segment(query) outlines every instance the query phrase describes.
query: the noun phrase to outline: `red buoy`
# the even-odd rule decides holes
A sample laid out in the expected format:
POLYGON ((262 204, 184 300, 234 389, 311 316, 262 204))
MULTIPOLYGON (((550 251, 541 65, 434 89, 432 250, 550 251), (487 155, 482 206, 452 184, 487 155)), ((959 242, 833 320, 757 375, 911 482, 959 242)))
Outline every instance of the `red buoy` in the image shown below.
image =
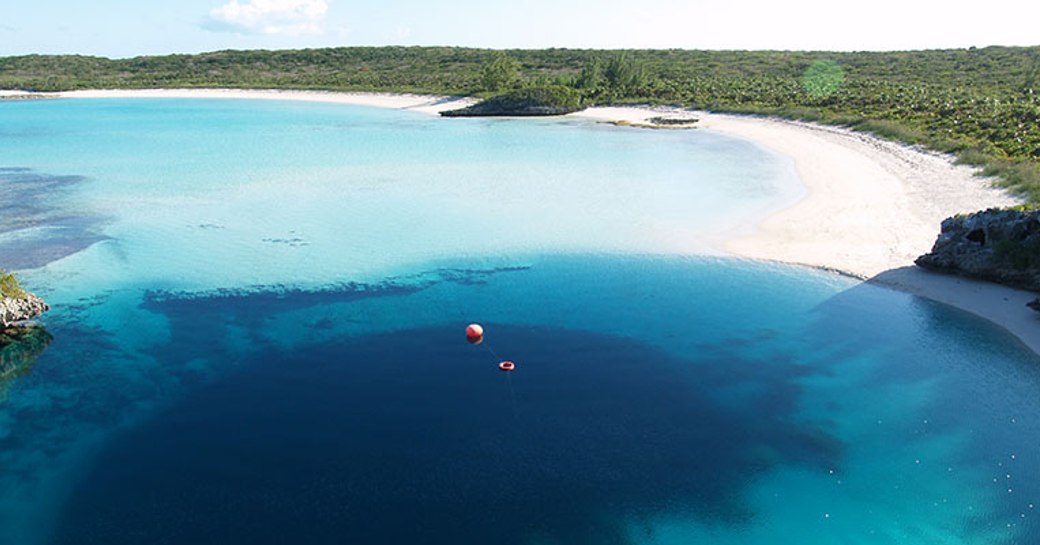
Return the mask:
POLYGON ((480 324, 473 323, 467 326, 466 333, 467 341, 473 344, 478 344, 482 342, 484 333, 483 328, 480 324))
POLYGON ((511 361, 502 361, 499 365, 499 369, 503 371, 513 371, 515 368, 515 364, 511 361))

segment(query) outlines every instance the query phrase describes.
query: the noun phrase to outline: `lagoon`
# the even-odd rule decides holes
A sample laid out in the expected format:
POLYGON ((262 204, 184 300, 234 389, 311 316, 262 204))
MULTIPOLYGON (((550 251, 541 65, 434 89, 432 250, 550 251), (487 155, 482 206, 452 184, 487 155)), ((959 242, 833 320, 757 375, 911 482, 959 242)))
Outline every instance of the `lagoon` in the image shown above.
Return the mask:
POLYGON ((0 533, 19 543, 429 542, 576 543, 1031 543, 1040 536, 1034 505, 1040 500, 1039 358, 1002 329, 955 309, 822 271, 725 257, 720 243, 803 194, 790 162, 741 140, 706 131, 647 131, 574 120, 442 120, 419 113, 327 104, 219 100, 82 100, 0 103, 0 259, 56 308, 45 319, 54 340, 27 374, 8 384, 0 413, 0 533), (462 330, 472 320, 486 324, 487 345, 468 346, 462 330), (499 372, 499 359, 517 361, 515 373, 499 372))

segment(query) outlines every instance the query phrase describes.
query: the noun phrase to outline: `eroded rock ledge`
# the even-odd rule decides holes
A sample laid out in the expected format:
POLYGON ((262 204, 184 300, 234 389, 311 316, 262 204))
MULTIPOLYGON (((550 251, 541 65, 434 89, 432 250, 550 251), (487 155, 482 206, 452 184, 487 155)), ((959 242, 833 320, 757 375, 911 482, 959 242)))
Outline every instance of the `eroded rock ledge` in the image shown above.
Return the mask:
POLYGON ((923 255, 916 260, 916 264, 927 269, 995 282, 1022 289, 1040 292, 1040 209, 1021 207, 1012 209, 991 209, 967 215, 960 215, 944 220, 941 225, 941 232, 930 253, 923 255))
POLYGON ((26 293, 25 297, 8 297, 0 299, 0 329, 6 329, 27 321, 32 320, 40 316, 50 308, 42 299, 32 293, 26 293))

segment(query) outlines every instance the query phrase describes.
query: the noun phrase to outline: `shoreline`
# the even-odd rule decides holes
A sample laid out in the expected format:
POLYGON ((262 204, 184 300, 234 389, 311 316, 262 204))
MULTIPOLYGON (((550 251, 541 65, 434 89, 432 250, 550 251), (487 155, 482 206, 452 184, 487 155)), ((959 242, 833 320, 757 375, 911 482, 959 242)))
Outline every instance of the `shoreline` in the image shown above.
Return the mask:
MULTIPOLYGON (((942 220, 956 214, 1023 202, 978 176, 974 168, 954 164, 952 157, 892 142, 847 129, 767 117, 648 107, 594 107, 565 117, 640 126, 661 115, 698 118, 695 126, 751 142, 770 152, 792 159, 807 195, 793 205, 764 216, 753 233, 726 240, 723 250, 738 257, 802 265, 852 276, 874 284, 917 295, 976 314, 1008 330, 1033 352, 1040 355, 1040 314, 1024 306, 1036 293, 919 269, 912 261, 932 248, 942 220)), ((279 90, 199 89, 156 89, 152 90, 94 90, 39 94, 56 98, 199 98, 310 101, 412 110, 435 115, 444 110, 464 107, 477 101, 473 98, 409 94, 279 90)), ((0 97, 26 94, 0 90, 0 97)))
POLYGON ((1036 354, 1040 355, 1040 314, 1026 306, 1037 294, 1003 285, 925 270, 915 265, 914 260, 932 249, 944 219, 957 214, 1020 204, 1024 201, 993 185, 993 179, 977 176, 978 168, 955 164, 955 158, 845 129, 801 122, 731 115, 709 114, 706 127, 759 143, 767 149, 792 158, 809 195, 794 206, 766 217, 753 235, 728 241, 727 249, 740 256, 837 269, 871 283, 916 295, 970 312, 1003 327, 1036 354))
POLYGON ((975 168, 954 164, 952 158, 841 128, 767 117, 638 107, 593 109, 574 115, 604 121, 641 125, 657 115, 685 113, 700 120, 695 126, 751 142, 772 153, 792 159, 799 178, 808 193, 801 200, 763 218, 755 232, 734 237, 726 242, 723 249, 738 256, 797 264, 843 273, 866 280, 889 270, 910 265, 919 256, 929 251, 938 236, 941 222, 952 215, 1024 202, 991 185, 991 180, 975 176, 975 168))
POLYGON ((955 164, 953 157, 900 144, 843 128, 766 117, 681 110, 672 108, 625 107, 592 109, 575 115, 606 122, 623 122, 638 126, 661 114, 685 115, 699 118, 698 127, 752 142, 766 150, 793 159, 798 176, 808 192, 803 200, 762 218, 755 233, 727 240, 725 250, 737 256, 807 266, 859 278, 864 281, 930 299, 978 315, 1006 329, 1034 353, 1040 355, 1040 314, 1025 305, 1038 294, 993 283, 924 270, 913 264, 917 257, 930 251, 939 233, 941 221, 952 215, 1024 202, 975 174, 976 168, 955 164))
MULTIPOLYGON (((306 90, 250 89, 151 89, 129 90, 81 90, 50 93, 35 93, 43 98, 180 98, 271 100, 315 102, 410 110, 433 114, 446 110, 464 107, 476 103, 475 99, 464 97, 394 93, 364 93, 306 90)), ((8 96, 15 98, 24 97, 25 93, 6 91, 0 91, 0 98, 8 96)))

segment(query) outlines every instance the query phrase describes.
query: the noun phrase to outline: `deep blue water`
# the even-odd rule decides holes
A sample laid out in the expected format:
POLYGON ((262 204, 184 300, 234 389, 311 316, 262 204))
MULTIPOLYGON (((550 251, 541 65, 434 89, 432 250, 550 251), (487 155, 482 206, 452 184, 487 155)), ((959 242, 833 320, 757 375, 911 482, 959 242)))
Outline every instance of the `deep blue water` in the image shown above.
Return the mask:
POLYGON ((501 373, 493 356, 459 341, 458 326, 445 325, 313 345, 300 350, 267 350, 253 354, 248 369, 193 392, 147 424, 109 443, 76 493, 80 499, 63 514, 57 543, 228 543, 342 542, 395 543, 525 542, 539 532, 569 543, 627 543, 624 517, 651 516, 662 510, 680 510, 705 519, 738 524, 752 517, 738 496, 748 480, 777 462, 829 467, 837 463, 838 443, 784 421, 794 408, 796 388, 760 378, 773 395, 736 408, 712 403, 712 387, 729 381, 715 365, 694 374, 693 364, 635 340, 561 328, 502 325, 494 327, 497 350, 520 356, 521 372, 501 373), (778 459, 764 459, 758 449, 771 449, 778 459))
POLYGON ((934 303, 820 271, 702 255, 700 240, 725 232, 730 219, 774 206, 791 196, 789 164, 745 143, 702 132, 649 132, 566 121, 452 121, 344 106, 198 101, 60 101, 37 104, 0 104, 5 170, 0 171, 0 266, 11 267, 55 306, 44 321, 54 339, 20 376, 3 384, 0 411, 0 543, 394 543, 1031 544, 1040 539, 1035 503, 1040 500, 1040 359, 990 323, 934 303), (474 320, 486 325, 486 344, 468 345, 463 328, 474 320), (637 182, 660 201, 617 190, 637 182), (497 370, 502 358, 517 362, 512 374, 497 370), (552 162, 532 160, 558 148, 552 162))

